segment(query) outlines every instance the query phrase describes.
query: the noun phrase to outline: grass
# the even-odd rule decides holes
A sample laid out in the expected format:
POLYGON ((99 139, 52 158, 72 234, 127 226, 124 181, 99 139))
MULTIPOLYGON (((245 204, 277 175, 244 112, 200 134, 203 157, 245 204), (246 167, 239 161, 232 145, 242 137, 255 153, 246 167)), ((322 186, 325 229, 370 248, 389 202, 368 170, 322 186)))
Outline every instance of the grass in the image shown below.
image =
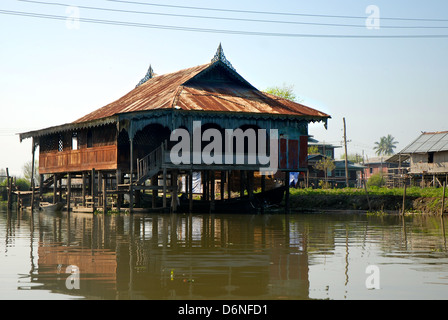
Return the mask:
MULTIPOLYGON (((291 188, 289 193, 293 196, 308 195, 343 195, 347 196, 356 195, 365 195, 365 190, 358 188, 351 188, 329 189, 314 189, 310 188, 300 189, 295 189, 291 188)), ((438 198, 442 197, 443 189, 441 188, 429 188, 411 187, 407 187, 406 192, 406 197, 415 197, 438 198)), ((376 196, 403 196, 403 188, 396 188, 374 187, 369 187, 368 190, 369 195, 376 196)))

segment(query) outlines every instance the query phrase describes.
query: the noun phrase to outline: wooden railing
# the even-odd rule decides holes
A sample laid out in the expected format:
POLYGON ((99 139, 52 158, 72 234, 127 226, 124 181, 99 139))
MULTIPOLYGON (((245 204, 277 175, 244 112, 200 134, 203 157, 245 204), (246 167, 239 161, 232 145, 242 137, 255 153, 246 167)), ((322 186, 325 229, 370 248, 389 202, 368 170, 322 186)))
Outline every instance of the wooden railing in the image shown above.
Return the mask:
POLYGON ((85 171, 90 170, 94 168, 98 170, 112 170, 117 168, 117 145, 109 145, 98 147, 88 148, 77 150, 70 150, 59 152, 50 152, 40 153, 39 158, 39 170, 41 174, 66 172, 85 171))
POLYGON ((147 178, 149 178, 160 170, 164 159, 165 147, 164 142, 159 147, 154 150, 142 159, 137 159, 137 183, 141 183, 147 178))
POLYGON ((438 163, 415 163, 411 164, 410 171, 412 173, 429 173, 427 174, 447 173, 448 171, 448 162, 442 162, 438 163))

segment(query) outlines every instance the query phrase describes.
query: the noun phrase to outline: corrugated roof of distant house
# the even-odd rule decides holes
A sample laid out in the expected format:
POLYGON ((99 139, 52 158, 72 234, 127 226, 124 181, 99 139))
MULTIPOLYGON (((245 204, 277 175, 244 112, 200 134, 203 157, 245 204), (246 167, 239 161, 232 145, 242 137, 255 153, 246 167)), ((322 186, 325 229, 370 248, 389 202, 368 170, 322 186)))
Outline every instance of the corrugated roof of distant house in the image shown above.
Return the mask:
POLYGON ((435 152, 448 151, 448 131, 442 131, 438 132, 424 132, 415 140, 406 147, 399 153, 403 154, 424 153, 435 152))

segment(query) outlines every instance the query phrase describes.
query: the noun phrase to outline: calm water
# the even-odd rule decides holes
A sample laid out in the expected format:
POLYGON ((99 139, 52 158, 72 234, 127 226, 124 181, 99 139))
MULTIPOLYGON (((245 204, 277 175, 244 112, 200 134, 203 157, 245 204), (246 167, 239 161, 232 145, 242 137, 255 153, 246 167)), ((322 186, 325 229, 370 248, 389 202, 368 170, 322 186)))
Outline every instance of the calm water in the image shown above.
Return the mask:
POLYGON ((373 216, 345 214, 242 215, 238 214, 220 215, 120 214, 107 216, 86 214, 48 213, 8 212, 3 207, 0 211, 0 299, 281 299, 448 299, 448 255, 445 236, 446 218, 413 216, 403 219, 397 216, 373 216), (373 265, 374 273, 365 273, 373 265), (75 266, 72 274, 68 266, 75 266))

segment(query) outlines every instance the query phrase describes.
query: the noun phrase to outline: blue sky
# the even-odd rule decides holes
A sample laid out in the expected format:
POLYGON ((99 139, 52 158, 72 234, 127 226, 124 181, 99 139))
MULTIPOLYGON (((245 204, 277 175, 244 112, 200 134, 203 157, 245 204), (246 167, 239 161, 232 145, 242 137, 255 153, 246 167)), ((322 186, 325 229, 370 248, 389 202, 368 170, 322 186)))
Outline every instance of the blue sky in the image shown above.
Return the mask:
POLYGON ((31 159, 31 143, 29 139, 20 143, 17 133, 71 122, 90 112, 111 102, 132 90, 151 65, 156 73, 163 74, 209 62, 221 42, 227 58, 244 78, 260 90, 284 83, 294 85, 294 92, 308 105, 332 115, 326 131, 322 124, 310 125, 310 133, 318 140, 340 145, 342 140, 343 116, 347 121, 348 152, 374 156, 373 145, 380 137, 391 133, 399 143, 397 152, 418 136, 420 132, 448 130, 445 119, 448 97, 448 38, 356 38, 320 37, 326 35, 388 36, 393 35, 448 35, 448 21, 389 20, 388 18, 448 19, 448 1, 367 1, 359 0, 329 1, 209 1, 201 0, 183 1, 137 0, 133 2, 221 9, 357 17, 344 19, 312 16, 291 16, 161 7, 104 0, 43 0, 39 3, 15 0, 2 0, 0 6, 0 145, 0 168, 9 167, 14 174, 21 174, 23 164, 31 159), (78 26, 71 18, 73 11, 67 11, 68 6, 78 7, 80 19, 111 20, 167 26, 269 33, 306 34, 314 37, 252 35, 186 31, 97 24, 80 21, 78 26), (228 18, 345 25, 349 24, 357 27, 226 20, 172 16, 166 14, 228 18), (370 4, 379 8, 380 28, 371 30, 363 27, 369 15, 365 10, 370 4), (58 20, 11 15, 11 11, 63 16, 68 19, 58 20), (87 9, 86 6, 119 10, 147 12, 142 14, 87 9), (394 30, 390 26, 408 27, 394 30), (422 25, 427 28, 408 28, 422 25))

